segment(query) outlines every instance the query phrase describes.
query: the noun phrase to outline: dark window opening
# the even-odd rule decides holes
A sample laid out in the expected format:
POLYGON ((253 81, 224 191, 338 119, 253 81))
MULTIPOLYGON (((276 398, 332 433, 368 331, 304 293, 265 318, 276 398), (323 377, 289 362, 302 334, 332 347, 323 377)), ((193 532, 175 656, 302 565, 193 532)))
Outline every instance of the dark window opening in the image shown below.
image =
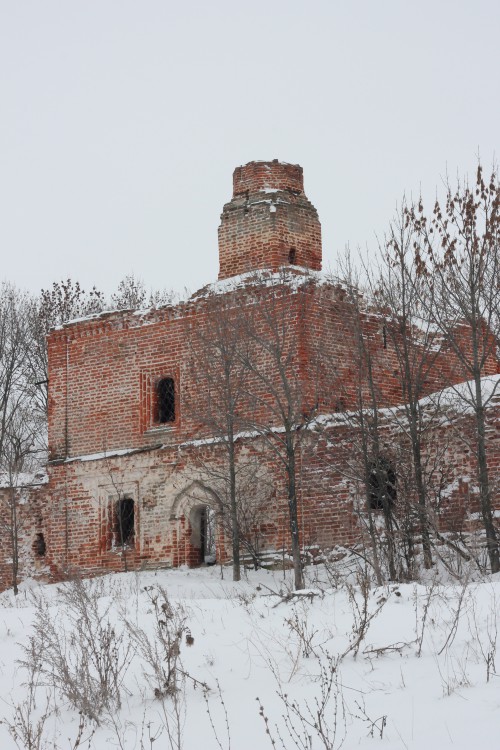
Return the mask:
POLYGON ((46 545, 43 533, 37 533, 37 534, 32 547, 36 557, 44 557, 46 553, 46 545))
POLYGON ((292 247, 289 251, 288 258, 289 264, 294 265, 296 264, 296 249, 292 247))
POLYGON ((344 397, 340 397, 336 399, 335 404, 334 410, 337 412, 341 412, 346 411, 346 401, 344 397))
POLYGON ((167 423, 175 421, 175 386, 173 378, 163 378, 158 381, 156 388, 157 394, 157 422, 161 424, 167 423))
POLYGON ((124 497, 117 501, 116 506, 116 538, 118 545, 122 546, 132 541, 134 536, 135 515, 134 508, 134 500, 130 498, 124 497))
POLYGON ((395 502, 397 497, 396 484, 396 476, 393 465, 387 459, 380 457, 377 461, 373 461, 371 465, 369 479, 369 492, 370 506, 372 510, 389 510, 395 502))
POLYGON ((383 343, 383 348, 386 349, 387 349, 387 328, 385 324, 382 329, 383 343))

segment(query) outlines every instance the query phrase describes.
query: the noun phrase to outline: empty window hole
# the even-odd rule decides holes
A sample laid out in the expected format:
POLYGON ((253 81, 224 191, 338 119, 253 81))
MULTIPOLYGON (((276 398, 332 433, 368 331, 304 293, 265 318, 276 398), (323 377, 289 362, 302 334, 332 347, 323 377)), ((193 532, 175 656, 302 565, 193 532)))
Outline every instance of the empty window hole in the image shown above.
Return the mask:
POLYGON ((116 507, 116 535, 117 543, 122 546, 128 543, 133 539, 134 533, 135 518, 134 499, 125 497, 118 500, 116 507))
POLYGON ((35 556, 39 558, 44 557, 46 553, 46 545, 43 533, 37 533, 34 541, 32 546, 35 556))
POLYGON ((167 423, 175 421, 175 387, 174 380, 169 377, 158 380, 156 388, 157 394, 157 422, 161 424, 167 423))

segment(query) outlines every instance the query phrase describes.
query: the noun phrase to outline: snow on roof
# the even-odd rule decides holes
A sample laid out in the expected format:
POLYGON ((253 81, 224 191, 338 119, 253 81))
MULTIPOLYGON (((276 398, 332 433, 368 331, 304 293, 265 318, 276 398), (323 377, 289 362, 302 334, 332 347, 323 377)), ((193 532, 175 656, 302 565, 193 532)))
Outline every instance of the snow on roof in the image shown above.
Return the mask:
MULTIPOLYGON (((442 389, 420 399, 418 403, 423 411, 430 410, 434 413, 439 409, 444 417, 451 412, 458 416, 473 414, 476 401, 474 381, 465 381, 442 389)), ((484 407, 488 409, 500 405, 500 374, 490 376, 486 376, 481 379, 481 391, 484 407)), ((309 423, 308 428, 321 427, 326 427, 343 424, 352 424, 358 414, 359 410, 323 414, 319 415, 309 423)), ((378 409, 378 416, 390 419, 396 419, 401 417, 405 409, 405 403, 378 409)), ((371 410, 367 409, 366 414, 371 410)))
MULTIPOLYGON (((156 320, 140 320, 140 319, 154 316, 155 312, 165 310, 175 310, 186 303, 195 302, 217 295, 221 295, 242 289, 257 286, 270 287, 287 285, 294 291, 311 281, 317 284, 334 285, 347 291, 351 288, 348 283, 328 272, 312 270, 306 267, 285 265, 277 270, 270 268, 258 269, 230 277, 208 284, 192 294, 187 289, 173 302, 157 306, 150 306, 146 308, 128 308, 110 309, 72 319, 51 328, 51 331, 60 331, 78 324, 94 321, 104 320, 111 317, 120 315, 125 318, 139 320, 142 325, 153 324, 156 320)), ((268 203, 272 212, 277 201, 266 200, 262 203, 268 203)))
MULTIPOLYGON (((266 427, 261 429, 247 430, 241 431, 234 434, 233 439, 236 442, 245 439, 253 439, 270 434, 281 434, 285 432, 285 428, 280 426, 276 427, 266 427)), ((188 447, 199 447, 216 444, 227 443, 227 437, 221 434, 214 437, 198 438, 184 441, 178 445, 179 448, 188 447)))
POLYGON ((295 290, 309 282, 324 283, 329 279, 321 272, 311 270, 305 267, 297 266, 290 267, 284 266, 276 271, 272 269, 261 269, 251 271, 214 282, 204 287, 192 295, 191 300, 201 299, 214 295, 219 295, 254 286, 262 286, 269 287, 286 285, 295 290))
POLYGON ((188 300, 191 294, 186 288, 183 294, 176 294, 172 301, 158 306, 150 306, 146 308, 133 308, 135 307, 123 308, 105 309, 99 312, 93 313, 68 320, 61 324, 52 327, 50 331, 59 331, 76 324, 92 321, 102 320, 115 315, 139 317, 146 317, 159 310, 174 309, 179 305, 188 300))
MULTIPOLYGON (((461 413, 472 413, 477 402, 476 395, 475 380, 470 380, 453 385, 432 394, 420 400, 420 404, 424 409, 427 405, 438 406, 443 409, 447 409, 454 410, 461 413)), ((484 406, 487 408, 500 404, 500 374, 490 376, 486 376, 481 379, 481 395, 484 406)))
POLYGON ((61 324, 54 326, 51 330, 57 331, 73 325, 98 319, 110 315, 121 312, 121 313, 126 312, 126 310, 120 309, 112 309, 110 310, 104 310, 84 316, 82 316, 68 320, 61 324))

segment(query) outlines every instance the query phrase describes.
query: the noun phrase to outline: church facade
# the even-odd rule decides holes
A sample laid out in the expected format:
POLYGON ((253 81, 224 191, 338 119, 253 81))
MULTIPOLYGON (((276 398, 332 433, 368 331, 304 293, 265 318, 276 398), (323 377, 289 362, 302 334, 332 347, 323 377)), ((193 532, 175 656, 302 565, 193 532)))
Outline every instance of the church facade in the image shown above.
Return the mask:
MULTIPOLYGON (((342 282, 322 277, 321 227, 317 211, 305 195, 301 166, 274 162, 252 162, 234 170, 232 198, 223 208, 219 230, 219 278, 186 301, 157 309, 108 312, 66 324, 49 334, 49 455, 46 484, 22 490, 28 495, 20 523, 23 571, 57 579, 73 571, 90 576, 104 571, 229 561, 231 556, 227 518, 227 391, 222 388, 227 352, 239 346, 229 373, 239 390, 233 394, 234 445, 239 501, 246 514, 243 520, 244 557, 287 556, 290 544, 287 465, 281 458, 289 421, 293 421, 296 492, 301 543, 305 555, 359 542, 366 524, 363 472, 355 468, 359 449, 359 330, 373 355, 373 373, 390 482, 400 498, 405 478, 401 452, 406 440, 398 409, 404 400, 396 354, 389 344, 384 318, 359 302, 359 295, 342 282)), ((422 407, 431 420, 428 454, 445 469, 435 470, 435 515, 438 528, 462 528, 477 516, 473 458, 462 437, 471 429, 470 418, 448 407, 447 420, 436 419, 431 400, 422 407)), ((443 347, 428 370, 423 397, 461 381, 453 356, 443 347)), ((496 408, 490 408, 492 459, 496 463, 496 408)), ((485 367, 485 376, 495 377, 499 365, 492 356, 485 367)), ((0 579, 8 586, 8 565, 0 566, 0 579)))

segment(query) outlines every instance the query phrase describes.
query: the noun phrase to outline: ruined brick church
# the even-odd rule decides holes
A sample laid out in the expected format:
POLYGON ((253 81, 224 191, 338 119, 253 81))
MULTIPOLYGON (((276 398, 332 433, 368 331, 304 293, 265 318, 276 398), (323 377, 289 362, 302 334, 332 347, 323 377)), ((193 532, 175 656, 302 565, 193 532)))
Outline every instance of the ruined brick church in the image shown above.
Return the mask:
MULTIPOLYGON (((214 557, 222 563, 231 559, 227 531, 217 520, 223 501, 216 468, 221 465, 221 439, 202 418, 209 388, 203 378, 206 354, 201 347, 215 327, 220 310, 252 310, 254 323, 278 288, 286 290, 279 305, 280 315, 286 315, 287 363, 293 373, 295 411, 302 416, 305 436, 297 445, 297 494, 301 543, 305 553, 357 542, 363 529, 363 494, 353 464, 355 426, 345 415, 356 410, 355 330, 345 322, 352 316, 350 295, 344 284, 322 277, 321 227, 317 212, 304 193, 302 167, 274 161, 252 162, 234 170, 232 198, 223 208, 219 230, 219 279, 183 302, 155 309, 107 312, 63 325, 48 335, 49 392, 47 481, 25 487, 19 515, 21 573, 59 580, 72 570, 91 575, 104 571, 200 564, 214 557), (213 541, 207 541, 211 524, 213 541)), ((241 499, 247 493, 257 510, 250 523, 255 555, 286 555, 289 547, 289 526, 284 468, 265 442, 262 425, 278 433, 282 427, 270 394, 254 375, 254 396, 241 398, 241 423, 258 427, 241 429, 237 439, 238 465, 250 469, 241 499)), ((471 522, 477 510, 471 452, 464 447, 463 436, 470 428, 466 415, 456 414, 449 405, 446 417, 433 425, 434 444, 442 449, 442 470, 436 493, 436 523, 451 526, 471 522)), ((383 319, 364 307, 361 318, 364 336, 377 355, 376 382, 388 456, 397 474, 398 460, 394 436, 398 429, 394 414, 403 397, 395 353, 388 344, 383 319)), ((424 386, 429 395, 461 380, 452 357, 444 351, 436 357, 424 386)), ((9 585, 8 556, 0 564, 0 583, 9 585)), ((498 373, 498 362, 491 357, 484 376, 498 373)), ((496 456, 497 428, 491 426, 492 456, 496 456)), ((262 368, 273 366, 263 357, 262 368)))

